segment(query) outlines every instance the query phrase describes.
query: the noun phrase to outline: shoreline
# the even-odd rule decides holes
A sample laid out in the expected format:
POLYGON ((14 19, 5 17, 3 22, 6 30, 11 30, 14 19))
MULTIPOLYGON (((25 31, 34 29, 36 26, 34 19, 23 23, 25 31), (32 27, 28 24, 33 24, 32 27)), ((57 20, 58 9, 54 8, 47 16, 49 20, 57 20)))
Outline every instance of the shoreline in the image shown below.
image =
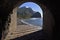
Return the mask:
MULTIPOLYGON (((35 27, 37 27, 33 25, 26 22, 22 20, 20 21, 26 24, 31 26, 35 27)), ((39 27, 41 26, 36 26, 39 27)))

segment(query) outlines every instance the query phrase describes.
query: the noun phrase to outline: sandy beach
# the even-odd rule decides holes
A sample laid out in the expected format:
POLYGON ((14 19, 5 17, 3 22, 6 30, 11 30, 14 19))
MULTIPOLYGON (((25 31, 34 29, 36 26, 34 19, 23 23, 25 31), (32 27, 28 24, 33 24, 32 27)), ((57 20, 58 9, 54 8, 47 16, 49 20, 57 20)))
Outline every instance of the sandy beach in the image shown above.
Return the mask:
MULTIPOLYGON (((33 32, 35 32, 42 29, 41 27, 36 27, 35 25, 35 27, 28 25, 19 25, 15 28, 17 29, 11 33, 11 31, 8 33, 5 39, 6 40, 14 39, 14 38, 23 36, 29 34, 33 32)), ((14 28, 13 27, 13 29, 14 29, 14 28)))

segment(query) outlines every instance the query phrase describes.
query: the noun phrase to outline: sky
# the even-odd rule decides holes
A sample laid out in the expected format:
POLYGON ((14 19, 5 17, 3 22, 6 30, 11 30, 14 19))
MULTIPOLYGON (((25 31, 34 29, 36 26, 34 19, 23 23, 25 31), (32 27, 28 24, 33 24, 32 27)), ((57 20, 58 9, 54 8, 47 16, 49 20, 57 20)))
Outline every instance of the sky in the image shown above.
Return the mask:
POLYGON ((26 6, 27 9, 28 7, 33 8, 31 9, 37 12, 40 12, 41 13, 41 17, 43 17, 43 12, 41 8, 38 4, 31 2, 26 2, 24 3, 18 7, 20 8, 26 6))

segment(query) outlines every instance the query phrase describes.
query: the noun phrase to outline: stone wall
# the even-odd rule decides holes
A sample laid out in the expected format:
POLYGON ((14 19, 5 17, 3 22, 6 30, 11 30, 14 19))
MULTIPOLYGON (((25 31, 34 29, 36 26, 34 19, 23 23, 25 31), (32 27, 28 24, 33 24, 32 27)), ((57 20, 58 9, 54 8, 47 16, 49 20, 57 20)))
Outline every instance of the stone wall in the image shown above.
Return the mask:
POLYGON ((17 12, 16 14, 17 6, 14 10, 13 8, 13 13, 11 15, 11 22, 9 27, 9 31, 13 32, 14 31, 15 31, 17 24, 17 12))

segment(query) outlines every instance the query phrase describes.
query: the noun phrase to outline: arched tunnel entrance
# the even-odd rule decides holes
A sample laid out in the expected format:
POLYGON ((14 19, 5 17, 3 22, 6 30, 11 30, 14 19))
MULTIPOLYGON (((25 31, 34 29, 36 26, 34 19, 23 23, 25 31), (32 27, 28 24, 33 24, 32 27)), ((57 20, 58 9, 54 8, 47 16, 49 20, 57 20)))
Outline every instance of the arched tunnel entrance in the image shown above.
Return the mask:
MULTIPOLYGON (((26 19, 25 20, 21 20, 23 23, 30 25, 33 25, 31 24, 38 26, 43 26, 43 11, 39 5, 33 2, 26 2, 24 3, 18 7, 17 12, 17 18, 20 19, 18 18, 22 19, 26 19), (41 19, 42 20, 39 19, 40 17, 41 19), (28 20, 29 18, 29 22, 28 20), (38 21, 37 22, 37 20, 38 20, 38 21), (23 21, 24 21, 25 22, 23 22, 23 21), (34 21, 34 22, 33 23, 33 21, 34 21), (35 25, 35 23, 36 23, 36 24, 35 25)), ((18 22, 19 22, 19 21, 18 20, 18 22)))
MULTIPOLYGON (((38 1, 37 2, 35 0, 33 2, 36 2, 40 6, 40 4, 43 11, 43 31, 48 34, 49 38, 51 38, 51 36, 50 35, 52 35, 52 27, 54 23, 53 23, 54 20, 50 11, 44 4, 40 3, 38 1)), ((16 22, 17 21, 17 12, 16 11, 20 4, 24 3, 24 2, 29 2, 29 1, 20 1, 20 2, 18 2, 17 6, 15 5, 15 8, 13 9, 13 13, 11 14, 11 23, 10 22, 9 31, 10 33, 7 34, 13 34, 14 36, 17 36, 12 33, 14 31, 15 33, 16 27, 17 27, 17 22, 16 22)), ((8 35, 7 36, 6 39, 8 38, 8 35)), ((13 36, 11 38, 14 38, 13 36)), ((31 1, 30 1, 31 2, 31 1)), ((39 30, 40 31, 40 30, 39 30)), ((18 33, 17 34, 18 34, 18 33)), ((38 33, 37 33, 38 34, 38 33)), ((21 34, 22 35, 22 34, 21 34)), ((18 35, 17 35, 18 36, 18 35)), ((30 39, 30 38, 29 39, 30 39)))

